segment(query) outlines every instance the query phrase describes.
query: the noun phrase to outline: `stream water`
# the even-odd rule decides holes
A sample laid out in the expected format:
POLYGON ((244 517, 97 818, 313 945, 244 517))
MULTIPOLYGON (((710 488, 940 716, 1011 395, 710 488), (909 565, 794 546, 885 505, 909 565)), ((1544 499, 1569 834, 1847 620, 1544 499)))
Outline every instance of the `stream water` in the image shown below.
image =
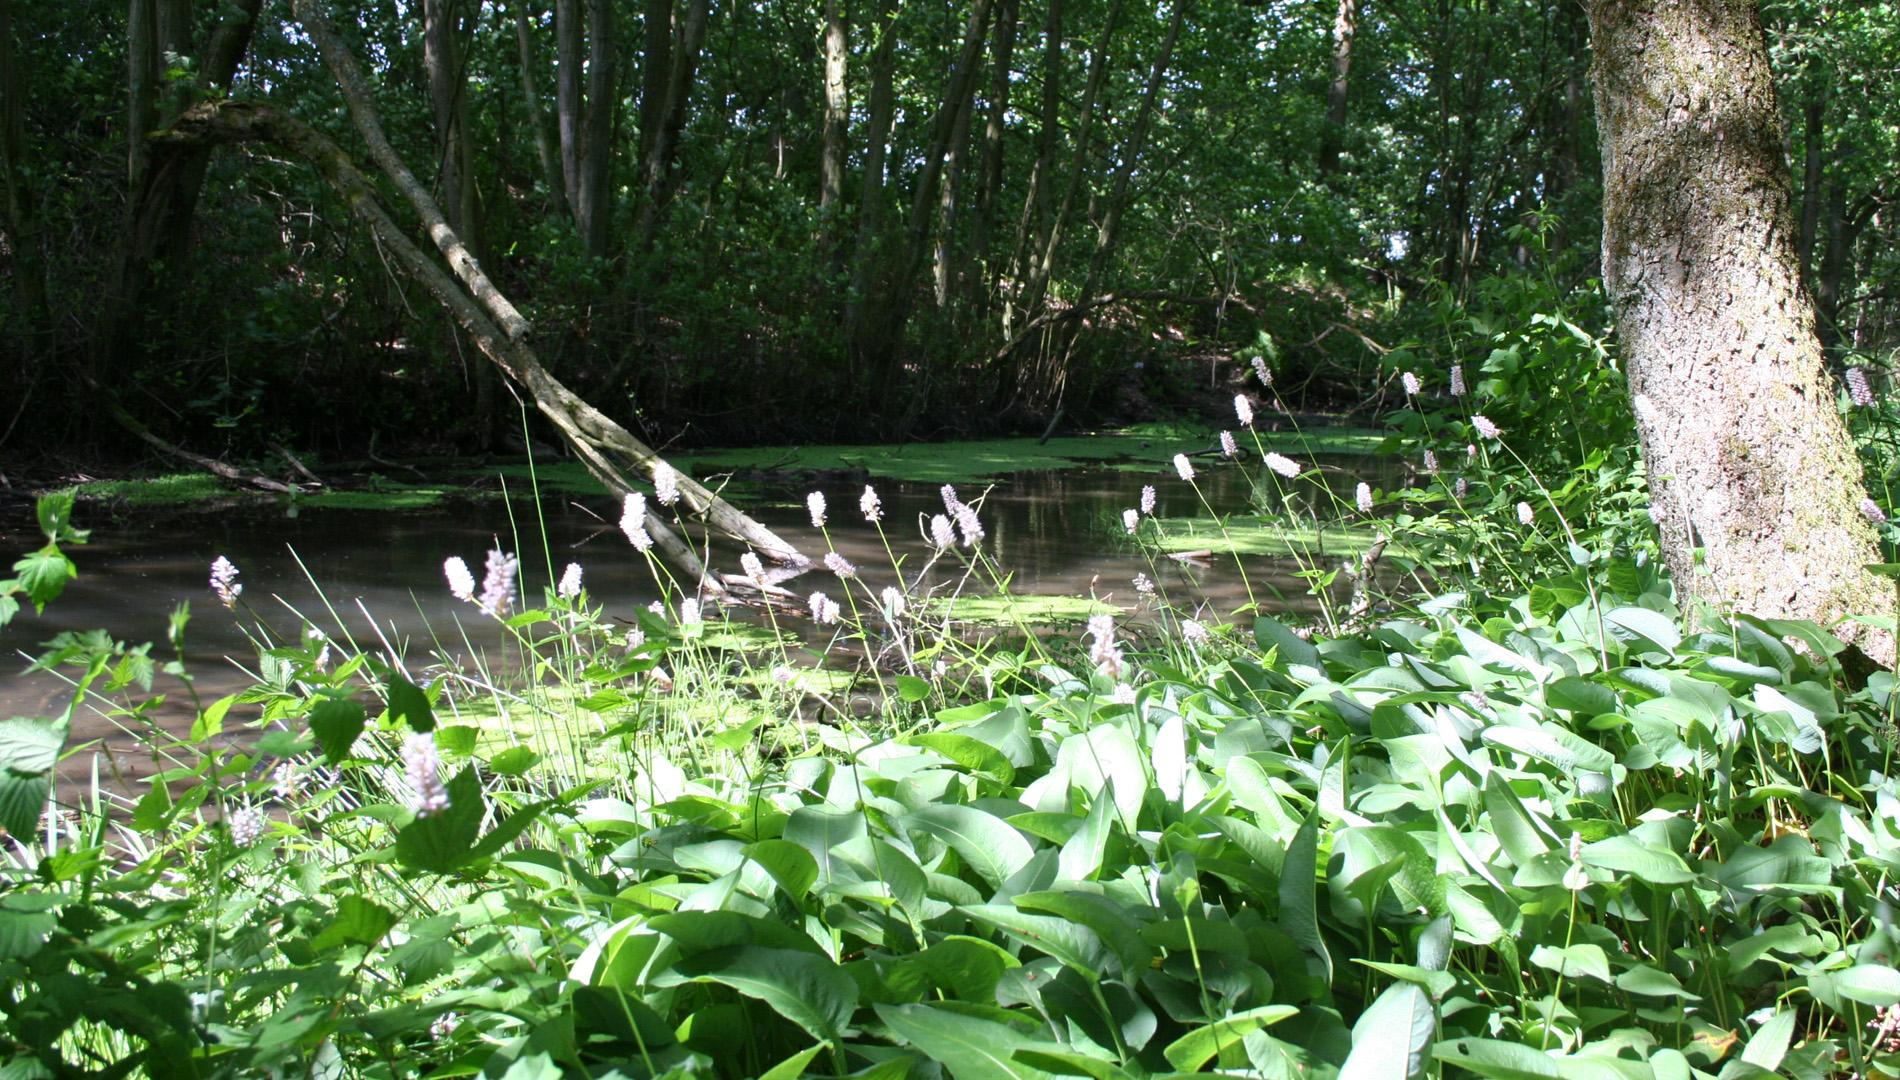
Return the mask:
MULTIPOLYGON (((500 643, 503 631, 448 595, 442 560, 460 554, 480 575, 483 554, 494 545, 522 552, 523 595, 535 600, 569 561, 581 563, 590 596, 623 617, 658 595, 648 571, 614 524, 618 510, 605 498, 548 497, 538 510, 532 502, 473 501, 420 510, 290 510, 275 506, 110 515, 81 506, 78 524, 93 530, 90 544, 70 549, 80 575, 42 615, 27 607, 0 634, 0 715, 54 716, 70 697, 65 683, 50 674, 16 675, 55 633, 100 628, 133 645, 151 640, 157 661, 173 659, 165 639, 169 614, 182 602, 192 605, 184 656, 201 699, 208 701, 243 687, 256 653, 245 632, 253 617, 267 623, 280 641, 293 638, 304 619, 332 636, 420 659, 435 653, 439 637, 484 648, 500 643), (240 567, 247 611, 225 611, 207 588, 208 564, 222 554, 240 567)), ((1136 505, 1143 484, 1157 487, 1161 517, 1202 515, 1201 496, 1222 514, 1246 507, 1250 483, 1237 467, 1205 467, 1196 493, 1166 467, 1093 466, 1014 474, 993 483, 960 485, 965 501, 981 496, 986 550, 1018 594, 1092 596, 1133 609, 1135 574, 1155 575, 1172 600, 1218 621, 1248 600, 1246 586, 1229 554, 1185 562, 1145 556, 1122 536, 1121 510, 1136 505)), ((815 486, 829 498, 831 542, 876 589, 896 579, 878 534, 857 512, 862 481, 754 485, 741 502, 766 524, 813 557, 826 549, 804 508, 804 495, 815 486)), ((79 781, 96 765, 122 783, 150 771, 133 738, 99 710, 85 709, 75 717, 72 744, 97 743, 68 759, 61 772, 79 781)), ((875 481, 884 505, 886 532, 912 578, 930 557, 921 524, 943 508, 936 484, 875 481)), ((1293 613, 1314 607, 1296 559, 1248 555, 1241 563, 1262 604, 1293 613)), ((39 545, 29 509, 21 508, 0 524, 0 551, 18 554, 39 545)), ((179 680, 160 674, 153 687, 170 698, 156 714, 163 725, 188 725, 193 714, 179 680)), ((1323 460, 1329 485, 1349 498, 1360 473, 1379 464, 1363 456, 1323 460)), ((786 585, 801 596, 817 588, 838 596, 837 582, 821 568, 786 585)), ((961 574, 961 564, 943 560, 927 576, 936 584, 961 574)), ((715 566, 734 571, 737 553, 714 550, 715 566)))

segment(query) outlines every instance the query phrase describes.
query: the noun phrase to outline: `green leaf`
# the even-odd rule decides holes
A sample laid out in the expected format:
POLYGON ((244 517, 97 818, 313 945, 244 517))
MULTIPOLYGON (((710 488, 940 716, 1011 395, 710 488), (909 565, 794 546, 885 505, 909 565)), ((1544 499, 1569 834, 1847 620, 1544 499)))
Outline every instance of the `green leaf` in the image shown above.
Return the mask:
POLYGON ((1098 792, 1082 825, 1061 847, 1058 857, 1058 881, 1085 881, 1100 868, 1113 825, 1112 800, 1098 792))
POLYGON ((13 566, 19 585, 33 603, 37 612, 43 612, 46 605, 62 593, 68 581, 77 576, 74 564, 55 546, 50 544, 39 551, 25 556, 16 561, 13 566))
POLYGON ((1183 1071, 1196 1071, 1225 1047, 1238 1047, 1247 1035, 1298 1014, 1298 1008, 1290 1005, 1269 1005, 1231 1014, 1207 1026, 1193 1030, 1177 1039, 1164 1049, 1164 1055, 1171 1064, 1183 1071))
POLYGON ((312 948, 320 952, 351 944, 373 947, 379 943, 396 924, 397 917, 385 908, 369 900, 353 895, 347 895, 338 902, 335 916, 310 943, 312 948))
POLYGON ((1320 665, 1320 654, 1318 648, 1298 635, 1287 625, 1268 615, 1263 614, 1255 616, 1254 635, 1257 643, 1263 651, 1277 649, 1281 669, 1292 663, 1316 668, 1320 665))
POLYGON ((29 958, 41 950, 58 923, 58 917, 49 911, 23 911, 0 909, 0 960, 20 960, 29 958))
POLYGON ((1318 926, 1316 895, 1318 817, 1315 813, 1307 818, 1288 848, 1279 885, 1280 919, 1282 929, 1297 943, 1322 961, 1325 980, 1329 983, 1333 977, 1333 963, 1318 926))
POLYGON ((843 1035, 858 1002, 858 985, 847 972, 822 955, 795 950, 746 945, 705 951, 676 962, 668 973, 654 980, 657 985, 673 985, 681 981, 721 984, 761 1001, 817 1039, 835 1042, 843 1035))
POLYGON ((930 804, 903 817, 906 829, 928 833, 956 850, 959 857, 991 886, 997 887, 1028 863, 1034 853, 1030 844, 1018 831, 996 816, 968 806, 953 804, 930 804))
POLYGON ((978 775, 992 780, 1000 785, 1006 785, 1013 781, 1015 770, 1009 759, 993 746, 967 735, 951 732, 933 732, 909 737, 904 742, 930 750, 978 775))
POLYGON ((930 696, 932 689, 930 683, 916 676, 897 674, 895 680, 900 699, 907 703, 919 702, 930 696))
POLYGON ((391 673, 387 686, 388 710, 391 719, 408 725, 412 731, 422 733, 431 731, 435 725, 429 700, 425 692, 399 674, 391 673))
POLYGON ((1099 978, 1112 954, 1094 930, 1061 917, 1028 913, 1006 904, 968 905, 960 909, 970 917, 999 929, 1010 939, 1054 958, 1091 981, 1099 978))
POLYGON ((1700 1001, 1700 997, 1684 987, 1674 975, 1650 965, 1641 964, 1621 973, 1615 979, 1616 986, 1624 992, 1652 997, 1676 997, 1689 1001, 1700 1001))
POLYGON ((1437 1061, 1461 1067, 1479 1076, 1500 1080, 1559 1080, 1561 1074, 1556 1060, 1549 1055, 1522 1044, 1483 1038, 1462 1038, 1438 1042, 1431 1051, 1437 1061))
POLYGON ((1631 835, 1621 835, 1583 846, 1582 861, 1586 865, 1627 874, 1653 886, 1685 884, 1694 881, 1696 877, 1679 855, 1671 851, 1648 847, 1631 835))
POLYGON ((956 1013, 927 1005, 880 1005, 875 1006, 878 1017, 896 1034, 928 1059, 944 1067, 955 1080, 1036 1080, 1048 1074, 1012 1058, 1018 1050, 1038 1048, 1036 1042, 1003 1023, 981 1017, 956 1013))
POLYGON ((219 699, 196 715, 188 736, 193 743, 200 743, 220 735, 223 730, 223 721, 230 708, 237 701, 237 695, 233 694, 219 699))
POLYGON ((1483 800, 1490 818, 1492 831, 1513 863, 1520 867, 1527 866, 1538 856, 1552 850, 1553 845, 1547 834, 1547 829, 1542 829, 1500 773, 1494 771, 1484 779, 1483 800))
POLYGON ((819 874, 816 860, 808 851, 799 845, 783 839, 768 839, 751 844, 742 849, 744 854, 765 869, 790 899, 796 902, 803 899, 816 883, 819 874))
POLYGON ((450 805, 440 812, 416 819, 397 832, 396 854, 399 861, 410 868, 448 874, 474 858, 476 841, 485 810, 480 783, 472 766, 464 769, 446 784, 450 805))
POLYGON ((38 775, 50 772, 56 764, 67 733, 65 723, 22 717, 14 717, 0 721, 0 770, 25 775, 38 775))
POLYGON ((489 761, 489 768, 498 775, 513 777, 518 777, 526 773, 542 760, 541 755, 526 745, 512 747, 495 754, 489 761))
MULTIPOLYGON (((434 730, 434 743, 443 754, 455 757, 466 757, 472 755, 478 740, 479 733, 476 727, 466 724, 439 726, 434 730)), ((524 746, 510 749, 526 749, 524 746)))
POLYGON ((1646 608, 1627 606, 1613 609, 1603 615, 1605 628, 1619 640, 1645 642, 1672 656, 1683 639, 1673 620, 1663 614, 1646 608))
POLYGON ((1607 984, 1613 982, 1606 953, 1600 946, 1585 943, 1560 948, 1541 944, 1535 947, 1529 958, 1532 964, 1568 978, 1591 977, 1607 984))
POLYGON ((830 1048, 830 1041, 821 1041, 815 1045, 798 1052, 761 1074, 758 1080, 797 1080, 805 1075, 806 1067, 822 1052, 830 1048))
POLYGON ((1741 1060, 1771 1073, 1780 1068, 1792 1040, 1797 1020, 1796 1010, 1782 1008, 1759 1027, 1741 1054, 1741 1060))
POLYGON ((1863 963, 1833 974, 1835 988, 1841 996, 1860 1003, 1883 1007, 1900 1003, 1900 972, 1889 966, 1863 963))
POLYGON ((308 720, 309 728, 322 750, 327 763, 333 765, 339 764, 348 758, 355 743, 365 728, 365 712, 361 705, 351 700, 326 696, 312 705, 308 720))
POLYGON ((74 529, 71 525, 78 488, 67 488, 40 495, 36 502, 36 517, 41 531, 50 544, 69 542, 83 544, 87 535, 86 531, 74 529))
POLYGON ((0 827, 12 836, 30 843, 34 836, 50 790, 50 779, 45 774, 25 776, 6 770, 0 770, 0 827))
POLYGON ((1431 1000, 1420 987, 1407 983, 1400 983, 1386 988, 1353 1026, 1351 1051, 1340 1072, 1340 1080, 1409 1080, 1425 1073, 1427 1052, 1436 1031, 1436 1017, 1431 1000))

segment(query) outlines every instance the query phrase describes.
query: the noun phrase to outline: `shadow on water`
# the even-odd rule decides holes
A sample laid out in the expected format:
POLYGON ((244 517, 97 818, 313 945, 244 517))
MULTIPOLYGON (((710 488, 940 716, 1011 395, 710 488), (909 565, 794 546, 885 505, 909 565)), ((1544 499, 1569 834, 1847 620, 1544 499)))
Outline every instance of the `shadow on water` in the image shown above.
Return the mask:
MULTIPOLYGON (((392 648, 416 667, 467 650, 502 651, 502 630, 447 594, 442 560, 460 554, 479 575, 484 552, 494 545, 522 552, 522 594, 536 603, 569 561, 583 565, 588 593, 613 616, 628 617, 658 595, 645 563, 624 541, 610 500, 551 496, 543 502, 477 502, 399 511, 245 508, 209 513, 128 516, 116 521, 80 520, 93 528, 92 543, 71 550, 80 575, 43 615, 26 608, 0 635, 0 652, 20 668, 56 633, 101 628, 129 644, 149 642, 159 664, 172 659, 166 639, 168 616, 182 602, 192 606, 184 656, 200 699, 207 702, 245 687, 257 654, 245 628, 262 621, 276 642, 295 641, 305 622, 371 652, 392 648), (208 563, 222 553, 241 568, 244 606, 235 614, 220 607, 206 585, 208 563)), ((1094 467, 1017 473, 987 487, 961 486, 965 501, 981 497, 986 549, 1018 595, 1095 597, 1126 610, 1135 608, 1134 576, 1153 575, 1172 601, 1218 623, 1247 602, 1246 583, 1227 554, 1189 562, 1143 555, 1122 533, 1121 511, 1136 504, 1143 484, 1156 486, 1161 518, 1204 515, 1199 496, 1168 468, 1094 467)), ((943 508, 936 485, 879 481, 886 532, 908 579, 946 588, 962 575, 962 564, 948 558, 928 567, 927 520, 943 508)), ((829 539, 876 591, 897 577, 878 535, 858 514, 859 483, 818 482, 830 504, 829 539)), ((108 752, 100 761, 82 749, 62 769, 70 781, 84 781, 96 764, 109 782, 127 783, 154 770, 137 741, 100 710, 81 710, 70 746, 96 741, 108 752)), ((747 509, 810 555, 823 554, 826 542, 810 524, 803 500, 811 483, 756 484, 747 509)), ((1263 606, 1284 613, 1309 615, 1317 606, 1291 557, 1247 556, 1242 565, 1263 606)), ((0 677, 0 715, 53 716, 68 700, 66 684, 47 674, 0 677)), ((1243 471, 1208 462, 1197 479, 1203 496, 1222 514, 1246 508, 1251 487, 1243 471)), ((160 674, 152 690, 169 698, 154 714, 157 723, 182 731, 191 721, 190 695, 177 679, 160 674)), ((1349 500, 1352 486, 1375 461, 1346 456, 1322 463, 1328 485, 1349 500)), ((24 513, 0 529, 0 550, 20 552, 40 543, 24 513)), ((837 581, 821 569, 787 583, 801 596, 817 588, 838 596, 837 581)), ((733 571, 738 553, 714 549, 714 565, 733 571)))

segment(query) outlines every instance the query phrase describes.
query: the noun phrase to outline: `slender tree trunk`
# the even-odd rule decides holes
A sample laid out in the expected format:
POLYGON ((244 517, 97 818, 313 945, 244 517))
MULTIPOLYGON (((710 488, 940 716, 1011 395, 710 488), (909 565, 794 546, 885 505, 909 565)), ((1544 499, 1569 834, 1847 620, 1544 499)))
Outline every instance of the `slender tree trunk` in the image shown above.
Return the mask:
POLYGON ((566 196, 566 183, 556 139, 549 127, 549 121, 539 88, 538 75, 539 68, 526 7, 519 5, 514 10, 523 96, 527 104, 528 118, 543 178, 549 189, 549 210, 556 217, 566 219, 572 214, 566 196))
POLYGON ((1319 176, 1325 179, 1337 169, 1346 127, 1353 42, 1356 18, 1355 0, 1338 0, 1332 32, 1333 58, 1332 78, 1328 88, 1325 117, 1317 163, 1319 176))
POLYGON ((1007 274, 1009 285, 1003 312, 1003 331, 1006 338, 1013 334, 1014 315, 1022 295, 1024 267, 1031 237, 1040 235, 1040 223, 1060 128, 1063 23, 1062 0, 1049 0, 1043 32, 1043 84, 1034 162, 1007 274))
POLYGON ((636 232, 636 250, 642 253, 650 252, 656 239, 661 215, 672 195, 675 179, 672 167, 686 120, 698 60, 708 21, 709 0, 690 0, 674 56, 668 84, 664 116, 645 163, 645 195, 636 232))
POLYGON ((1079 298, 1086 299, 1100 280, 1115 250, 1119 237, 1120 219, 1126 205, 1128 188, 1134 171, 1144 152, 1161 84, 1169 68, 1186 11, 1193 0, 1176 0, 1165 39, 1152 65, 1130 136, 1121 150, 1098 233, 1097 242, 1079 298))
POLYGON ((13 51, 9 0, 0 0, 0 200, 10 253, 7 270, 13 286, 17 313, 23 324, 14 341, 22 353, 34 353, 29 340, 40 330, 48 316, 37 194, 28 178, 22 87, 24 82, 18 58, 13 51))
POLYGON ((925 255, 932 210, 937 205, 943 171, 958 124, 959 114, 968 109, 974 88, 976 68, 988 26, 992 0, 976 0, 933 125, 931 141, 924 154, 900 246, 893 264, 897 267, 885 285, 874 337, 858 349, 876 354, 880 373, 876 383, 879 401, 895 401, 903 338, 914 302, 914 287, 925 255))
POLYGON ((848 32, 844 12, 844 0, 826 0, 824 42, 824 116, 822 134, 819 210, 825 221, 826 247, 833 245, 833 220, 838 212, 842 191, 845 163, 845 148, 850 108, 846 88, 846 64, 848 52, 848 32))
POLYGON ((970 138, 969 133, 974 102, 966 97, 959 107, 952 129, 942 174, 938 211, 938 222, 933 258, 934 299, 939 312, 944 312, 952 299, 958 213, 963 177, 966 170, 970 138))
POLYGON ((456 0, 423 0, 424 60, 437 138, 440 200, 449 223, 477 255, 481 252, 472 169, 472 144, 467 123, 466 70, 462 61, 456 0))
POLYGON ((584 104, 582 75, 584 39, 582 0, 554 0, 557 59, 556 84, 556 121, 565 201, 575 214, 576 227, 583 234, 586 230, 581 204, 581 166, 584 119, 584 104))
POLYGON ((969 249, 971 258, 976 261, 978 272, 970 275, 972 286, 982 288, 981 265, 1001 265, 1001 259, 993 259, 990 250, 991 237, 1001 193, 1006 153, 1004 138, 1012 81, 1012 65, 1018 29, 1019 0, 1004 0, 999 10, 993 46, 994 60, 986 104, 986 117, 979 161, 977 195, 969 249))
POLYGON ((612 216, 611 183, 617 98, 615 76, 615 32, 612 14, 612 0, 589 0, 588 8, 588 60, 585 115, 579 159, 580 167, 578 215, 585 251, 594 258, 606 257, 612 216))
MULTIPOLYGON (((1839 415, 1800 271, 1773 77, 1755 0, 1588 0, 1604 175, 1603 269, 1637 404, 1638 425, 1667 558, 1686 608, 1698 601, 1765 617, 1834 620, 1846 614, 1892 615, 1892 585, 1865 569, 1880 558, 1873 531, 1861 513, 1861 466, 1839 415)), ((1849 623, 1839 631, 1889 667, 1895 658, 1892 634, 1849 623)))
POLYGON ((1032 261, 1031 272, 1022 307, 1025 317, 1032 317, 1041 304, 1054 266, 1055 255, 1065 226, 1089 167, 1090 142, 1099 94, 1108 71, 1110 48, 1122 6, 1121 0, 1112 0, 1102 30, 1091 55, 1089 72, 1080 109, 1072 164, 1059 205, 1049 222, 1032 261))
POLYGON ((876 286, 884 226, 886 157, 895 115, 894 70, 897 8, 895 0, 878 0, 875 27, 876 44, 873 51, 864 169, 858 206, 858 229, 852 261, 852 279, 845 306, 844 337, 847 344, 847 362, 854 364, 860 359, 857 350, 863 329, 866 307, 876 286))
POLYGON ((156 0, 129 0, 127 31, 128 96, 125 120, 127 131, 127 172, 128 208, 134 200, 131 193, 143 182, 151 149, 145 136, 156 129, 156 92, 160 64, 156 0))
POLYGON ((667 90, 673 67, 674 15, 674 0, 646 0, 643 11, 642 30, 645 46, 642 62, 642 88, 638 118, 639 126, 638 160, 643 171, 666 114, 667 90))
POLYGON ((1860 227, 1847 215, 1846 196, 1847 159, 1850 153, 1847 141, 1839 139, 1832 176, 1823 181, 1824 199, 1822 210, 1825 242, 1815 288, 1816 314, 1822 342, 1836 347, 1847 340, 1840 327, 1840 311, 1843 300, 1843 288, 1849 269, 1851 247, 1860 227))

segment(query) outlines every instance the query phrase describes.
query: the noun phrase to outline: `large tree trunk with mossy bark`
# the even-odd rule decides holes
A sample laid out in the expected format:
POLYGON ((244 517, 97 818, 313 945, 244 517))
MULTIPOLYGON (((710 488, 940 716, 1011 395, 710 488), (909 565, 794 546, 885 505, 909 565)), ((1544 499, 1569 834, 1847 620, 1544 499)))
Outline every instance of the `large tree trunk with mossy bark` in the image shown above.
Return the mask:
MULTIPOLYGON (((1684 600, 1758 615, 1829 622, 1847 614, 1890 615, 1895 608, 1892 585, 1865 568, 1879 559, 1875 536, 1859 508, 1865 496, 1860 463, 1836 407, 1801 270, 1773 77, 1755 0, 1588 0, 1604 178, 1603 274, 1625 350, 1663 546, 1684 600)), ((1884 665, 1894 663, 1893 635, 1846 623, 1841 632, 1884 665)))

